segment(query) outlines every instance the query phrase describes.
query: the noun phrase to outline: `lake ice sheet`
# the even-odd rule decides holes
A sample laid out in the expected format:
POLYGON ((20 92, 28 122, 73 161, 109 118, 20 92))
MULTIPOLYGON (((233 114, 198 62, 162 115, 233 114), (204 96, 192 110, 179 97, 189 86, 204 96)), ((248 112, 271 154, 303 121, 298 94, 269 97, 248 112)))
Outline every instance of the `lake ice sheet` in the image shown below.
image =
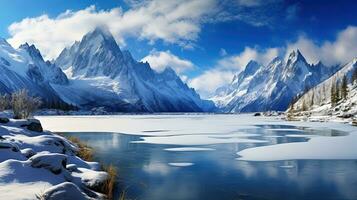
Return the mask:
POLYGON ((139 140, 130 142, 137 143, 162 144, 172 145, 189 146, 231 143, 265 144, 261 146, 254 145, 250 148, 237 152, 238 160, 257 161, 290 160, 297 159, 357 159, 357 150, 354 148, 357 143, 357 128, 349 125, 337 123, 299 122, 290 122, 284 121, 270 117, 253 117, 249 114, 237 115, 194 115, 184 114, 182 115, 126 115, 104 116, 41 116, 36 118, 40 119, 45 129, 58 132, 114 132, 142 136, 139 140), (295 142, 292 140, 285 142, 276 142, 280 138, 306 138, 305 142, 295 142), (348 133, 337 137, 331 137, 331 129, 348 133), (266 130, 264 133, 257 131, 251 131, 258 128, 266 130), (304 126, 304 130, 296 128, 304 126))
POLYGON ((116 192, 117 198, 123 188, 126 189, 128 198, 137 199, 195 200, 200 199, 210 200, 223 199, 287 199, 357 199, 356 187, 357 173, 356 157, 354 147, 356 143, 356 128, 345 124, 323 123, 287 122, 272 118, 254 117, 246 115, 126 115, 125 116, 53 117, 39 117, 45 129, 55 131, 64 132, 77 137, 94 147, 97 159, 105 163, 111 163, 117 166, 120 175, 118 179, 119 184, 116 192), (328 159, 346 159, 351 160, 328 160, 328 159), (296 159, 312 159, 310 160, 293 160, 296 159), (264 160, 270 162, 255 162, 264 160))

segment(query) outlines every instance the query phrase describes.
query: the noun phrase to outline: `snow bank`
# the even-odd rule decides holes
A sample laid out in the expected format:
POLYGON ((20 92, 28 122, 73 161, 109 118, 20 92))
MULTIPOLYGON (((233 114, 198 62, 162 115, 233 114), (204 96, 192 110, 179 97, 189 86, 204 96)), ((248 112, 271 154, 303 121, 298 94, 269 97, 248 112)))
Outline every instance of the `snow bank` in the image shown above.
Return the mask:
POLYGON ((167 163, 170 165, 176 167, 186 167, 194 165, 194 163, 184 162, 181 162, 177 163, 167 163))
POLYGON ((29 124, 34 123, 40 123, 35 120, 14 120, 10 119, 8 122, 0 123, 0 190, 1 198, 9 200, 42 198, 47 199, 75 199, 79 200, 90 199, 104 199, 104 195, 95 192, 90 189, 104 182, 108 176, 106 172, 98 171, 99 167, 98 163, 84 161, 76 156, 77 147, 64 138, 47 131, 43 132, 39 129, 31 132, 29 124))

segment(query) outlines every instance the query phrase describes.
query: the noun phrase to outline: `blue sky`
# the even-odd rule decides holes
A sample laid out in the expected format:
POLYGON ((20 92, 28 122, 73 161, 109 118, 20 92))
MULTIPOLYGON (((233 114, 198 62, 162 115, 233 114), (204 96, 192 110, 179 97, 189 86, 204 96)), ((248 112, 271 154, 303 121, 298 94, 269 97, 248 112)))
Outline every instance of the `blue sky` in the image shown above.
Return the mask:
POLYGON ((54 59, 63 48, 78 40, 88 31, 101 24, 108 26, 122 49, 129 49, 136 59, 148 61, 154 69, 159 71, 168 66, 173 67, 180 76, 191 86, 196 88, 202 95, 207 96, 220 86, 229 82, 234 74, 240 72, 251 58, 265 64, 276 56, 285 57, 292 49, 299 48, 306 57, 309 62, 316 62, 321 59, 327 65, 346 62, 354 56, 354 50, 357 39, 357 5, 356 1, 308 0, 303 1, 265 0, 189 0, 173 1, 156 0, 148 1, 128 0, 124 1, 112 0, 101 1, 91 0, 78 0, 74 1, 56 0, 1 0, 0 5, 0 37, 6 38, 15 47, 24 42, 34 43, 41 51, 47 59, 54 59))

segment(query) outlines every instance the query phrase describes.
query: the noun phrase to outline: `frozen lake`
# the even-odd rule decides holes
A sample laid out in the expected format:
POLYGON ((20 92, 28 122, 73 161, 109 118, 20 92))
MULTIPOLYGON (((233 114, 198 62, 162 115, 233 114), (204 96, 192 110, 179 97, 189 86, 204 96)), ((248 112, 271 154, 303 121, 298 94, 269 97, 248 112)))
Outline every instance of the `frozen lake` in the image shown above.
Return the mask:
POLYGON ((119 173, 117 195, 124 189, 129 199, 226 199, 357 199, 357 152, 356 148, 357 140, 357 128, 348 125, 333 123, 321 123, 287 122, 272 118, 256 117, 249 115, 122 115, 120 116, 90 116, 86 117, 68 116, 39 117, 45 129, 60 132, 75 136, 86 142, 95 149, 97 159, 106 163, 113 163, 118 169, 119 173))

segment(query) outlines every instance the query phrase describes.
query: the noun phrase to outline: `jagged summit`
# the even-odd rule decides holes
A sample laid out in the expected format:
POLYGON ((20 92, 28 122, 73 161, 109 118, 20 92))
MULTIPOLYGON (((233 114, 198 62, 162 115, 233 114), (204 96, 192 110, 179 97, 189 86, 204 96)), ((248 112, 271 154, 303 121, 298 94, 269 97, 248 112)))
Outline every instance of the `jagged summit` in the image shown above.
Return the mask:
POLYGON ((39 49, 36 48, 34 44, 30 45, 26 42, 26 43, 20 45, 19 48, 20 49, 27 51, 30 56, 35 59, 39 59, 40 61, 44 61, 44 60, 39 50, 39 49))
POLYGON ((71 87, 56 87, 57 92, 61 94, 63 98, 74 104, 86 107, 101 106, 108 107, 111 109, 123 111, 147 111, 151 112, 170 111, 183 112, 202 111, 210 109, 215 106, 211 103, 201 100, 198 94, 181 81, 181 80, 173 70, 168 68, 163 73, 158 73, 153 70, 148 63, 139 62, 134 59, 129 51, 121 51, 113 36, 108 30, 101 28, 97 28, 83 36, 81 41, 77 42, 69 48, 64 49, 56 60, 55 64, 65 70, 73 83, 71 87))
POLYGON ((64 49, 56 60, 55 64, 65 70, 69 67, 71 67, 71 74, 73 77, 80 76, 88 77, 103 76, 107 76, 113 78, 117 76, 122 68, 126 66, 124 62, 124 57, 121 51, 114 38, 109 31, 101 27, 102 28, 97 28, 83 36, 82 40, 80 42, 76 42, 72 47, 64 49))
POLYGON ((218 89, 216 95, 212 98, 216 103, 216 105, 222 108, 226 112, 248 112, 272 110, 285 110, 293 97, 302 92, 307 88, 311 88, 327 78, 337 70, 337 67, 326 67, 323 65, 311 65, 307 63, 305 58, 299 50, 295 50, 290 53, 286 62, 285 62, 279 57, 275 58, 266 66, 254 64, 256 62, 249 62, 245 70, 235 76, 231 84, 218 89))
POLYGON ((247 74, 252 74, 256 72, 260 67, 261 65, 257 62, 253 60, 251 60, 246 66, 244 70, 244 73, 247 74))
POLYGON ((81 39, 81 44, 85 44, 90 43, 88 44, 104 45, 108 47, 114 47, 115 50, 119 50, 120 51, 119 47, 116 42, 113 36, 107 28, 103 27, 97 27, 92 31, 83 36, 82 41, 81 39))
POLYGON ((307 62, 305 58, 301 53, 299 49, 295 49, 297 50, 294 50, 289 54, 287 62, 287 66, 291 65, 296 62, 301 62, 305 64, 307 64, 307 62))
POLYGON ((46 63, 43 59, 39 50, 34 45, 24 44, 19 48, 15 49, 2 38, 0 44, 0 94, 10 94, 21 89, 27 89, 31 95, 40 97, 44 103, 56 102, 60 102, 61 100, 51 86, 51 84, 66 84, 67 78, 60 69, 46 63))

